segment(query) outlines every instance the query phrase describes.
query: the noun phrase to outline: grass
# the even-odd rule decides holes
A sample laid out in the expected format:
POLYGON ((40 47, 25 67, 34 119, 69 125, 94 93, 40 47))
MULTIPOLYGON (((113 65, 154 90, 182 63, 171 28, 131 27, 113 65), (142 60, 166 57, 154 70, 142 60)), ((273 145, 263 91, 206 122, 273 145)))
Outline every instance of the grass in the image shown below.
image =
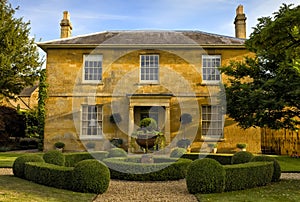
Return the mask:
POLYGON ((211 194, 196 194, 197 199, 202 202, 207 201, 214 201, 219 202, 217 201, 228 202, 236 201, 259 202, 277 202, 286 201, 284 202, 300 201, 300 180, 282 180, 277 183, 273 183, 267 186, 250 189, 239 191, 228 192, 211 194))
POLYGON ((300 158, 292 158, 288 156, 273 156, 271 157, 275 157, 278 161, 280 165, 282 172, 295 172, 300 173, 300 158))
MULTIPOLYGON (((22 153, 6 152, 0 152, 0 168, 12 168, 14 161, 17 157, 24 155, 26 153, 22 153)), ((36 154, 42 155, 42 153, 33 153, 36 154)))
POLYGON ((11 202, 24 202, 22 201, 31 202, 45 202, 43 201, 52 202, 61 202, 78 201, 82 202, 87 201, 93 201, 96 195, 95 194, 85 193, 74 192, 66 190, 49 187, 37 184, 15 177, 11 175, 0 175, 0 201, 11 202))

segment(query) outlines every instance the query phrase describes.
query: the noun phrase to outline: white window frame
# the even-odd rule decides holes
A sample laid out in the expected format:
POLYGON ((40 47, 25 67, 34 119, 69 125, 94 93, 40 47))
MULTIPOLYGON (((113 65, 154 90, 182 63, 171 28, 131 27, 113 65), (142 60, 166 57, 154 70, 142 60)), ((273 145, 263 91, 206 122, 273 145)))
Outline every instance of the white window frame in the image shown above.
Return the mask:
POLYGON ((222 62, 221 55, 202 55, 202 82, 205 84, 216 84, 221 82, 222 81, 222 77, 220 71, 217 69, 220 67, 222 62), (204 62, 209 59, 209 63, 204 62), (212 77, 210 80, 209 77, 212 77), (215 61, 218 60, 220 61, 215 61))
MULTIPOLYGON (((92 54, 87 54, 83 55, 83 63, 82 82, 85 83, 97 84, 102 82, 103 76, 103 55, 99 54, 96 55, 92 54), (99 78, 95 79, 86 79, 87 68, 89 68, 89 70, 96 71, 100 71, 100 80, 99 78), (86 62, 90 62, 92 64, 91 67, 86 67, 86 62), (94 64, 99 64, 100 62, 100 67, 94 66, 94 64)), ((95 73, 97 74, 99 73, 95 73)), ((97 76, 99 75, 95 75, 97 76)))
POLYGON ((142 54, 144 55, 140 55, 140 83, 155 84, 159 83, 159 61, 160 59, 158 54, 142 54), (154 59, 155 65, 157 61, 157 66, 152 66, 151 62, 153 57, 155 58, 155 61, 154 59), (158 78, 156 79, 150 79, 151 76, 155 76, 158 78), (146 57, 146 63, 145 61, 144 57, 146 57), (149 60, 147 60, 147 57, 149 57, 149 60), (147 78, 148 76, 148 80, 147 78))
POLYGON ((81 108, 81 112, 80 123, 81 127, 80 128, 80 139, 102 139, 103 137, 102 128, 103 130, 103 109, 102 105, 82 105, 81 108), (90 112, 93 113, 91 108, 93 108, 94 106, 97 110, 94 114, 90 114, 90 112), (94 133, 94 135, 92 131, 96 132, 94 133), (90 111, 89 109, 90 107, 90 111))
POLYGON ((218 105, 202 105, 201 110, 201 120, 202 130, 201 132, 203 137, 214 138, 220 138, 224 136, 224 119, 225 117, 222 111, 222 106, 218 105))

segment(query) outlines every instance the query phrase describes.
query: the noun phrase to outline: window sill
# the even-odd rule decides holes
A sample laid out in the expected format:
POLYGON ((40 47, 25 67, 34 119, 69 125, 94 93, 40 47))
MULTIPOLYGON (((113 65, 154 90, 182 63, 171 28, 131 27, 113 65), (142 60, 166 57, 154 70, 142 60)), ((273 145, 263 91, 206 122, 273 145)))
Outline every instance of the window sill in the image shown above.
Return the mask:
POLYGON ((105 138, 102 136, 80 136, 79 139, 84 141, 85 140, 91 140, 89 141, 94 140, 102 140, 105 138))
POLYGON ((142 86, 149 85, 160 85, 160 83, 158 82, 140 82, 136 85, 142 86))
POLYGON ((202 136, 200 141, 203 142, 224 142, 225 140, 226 139, 222 136, 214 136, 216 137, 212 136, 208 136, 210 137, 204 136, 202 136))
POLYGON ((90 81, 91 82, 87 81, 83 81, 82 80, 81 85, 104 85, 103 81, 94 81, 96 82, 90 81))

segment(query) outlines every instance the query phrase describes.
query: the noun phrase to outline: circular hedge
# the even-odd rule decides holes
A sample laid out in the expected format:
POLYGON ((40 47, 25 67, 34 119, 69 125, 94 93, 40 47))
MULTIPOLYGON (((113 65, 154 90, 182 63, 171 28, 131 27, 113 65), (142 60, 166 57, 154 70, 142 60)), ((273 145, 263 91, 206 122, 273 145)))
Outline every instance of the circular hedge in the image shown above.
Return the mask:
POLYGON ((188 190, 191 194, 202 193, 218 193, 223 192, 223 191, 225 187, 225 170, 221 164, 215 160, 213 159, 197 159, 190 164, 187 171, 186 182, 188 190))
POLYGON ((76 191, 88 193, 102 194, 103 193, 108 189, 110 180, 110 172, 108 168, 102 163, 94 159, 87 159, 89 160, 85 160, 81 161, 74 167, 73 176, 74 181, 73 182, 74 190, 76 191))
POLYGON ((42 157, 37 155, 36 155, 29 154, 18 157, 14 162, 13 165, 13 172, 15 176, 21 178, 25 179, 25 175, 24 171, 25 167, 25 163, 30 162, 44 162, 43 158, 42 157))
POLYGON ((154 157, 154 163, 141 163, 141 157, 130 157, 126 158, 107 158, 102 161, 109 167, 111 174, 111 178, 114 179, 136 181, 158 181, 175 180, 184 179, 186 175, 187 169, 192 160, 186 159, 181 159, 161 157, 154 157))
POLYGON ((232 156, 231 163, 234 164, 240 164, 250 162, 253 157, 253 154, 247 151, 241 151, 236 153, 232 156))
POLYGON ((65 158, 63 154, 61 152, 56 150, 54 150, 46 152, 43 156, 44 161, 47 163, 56 165, 63 166, 65 165, 65 158))
POLYGON ((109 150, 108 153, 107 158, 120 157, 127 157, 127 154, 125 150, 120 148, 113 148, 109 150))
POLYGON ((274 171, 272 177, 272 182, 276 182, 280 181, 281 171, 281 170, 280 166, 278 162, 275 158, 267 156, 256 156, 251 159, 251 162, 264 161, 272 162, 273 160, 274 171))
POLYGON ((170 154, 170 157, 173 158, 179 158, 185 154, 186 153, 186 149, 184 148, 176 148, 172 149, 172 150, 170 154))

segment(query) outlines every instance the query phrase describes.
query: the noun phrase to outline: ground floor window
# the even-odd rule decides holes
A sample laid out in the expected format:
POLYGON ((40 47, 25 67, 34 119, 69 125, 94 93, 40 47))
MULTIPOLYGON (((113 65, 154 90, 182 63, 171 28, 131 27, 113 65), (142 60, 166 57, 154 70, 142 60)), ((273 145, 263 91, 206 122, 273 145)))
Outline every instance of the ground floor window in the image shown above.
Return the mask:
POLYGON ((208 105, 206 106, 202 106, 202 135, 205 136, 215 136, 222 137, 223 135, 223 121, 224 117, 223 115, 221 106, 212 106, 208 105))
POLYGON ((102 136, 102 106, 98 105, 83 105, 82 108, 82 118, 81 116, 82 127, 81 136, 90 137, 98 136, 102 136))

